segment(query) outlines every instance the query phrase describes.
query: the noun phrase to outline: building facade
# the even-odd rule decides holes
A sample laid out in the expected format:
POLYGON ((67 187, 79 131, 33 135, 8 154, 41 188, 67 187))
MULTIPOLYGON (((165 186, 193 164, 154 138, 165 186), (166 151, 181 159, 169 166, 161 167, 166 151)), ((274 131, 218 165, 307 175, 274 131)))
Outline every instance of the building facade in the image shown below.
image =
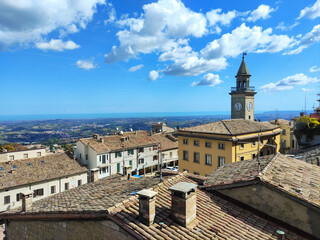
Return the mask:
POLYGON ((231 119, 237 119, 241 118, 243 119, 254 120, 254 102, 255 88, 250 86, 250 78, 251 76, 244 60, 244 55, 236 77, 236 87, 232 87, 230 92, 231 98, 231 119))
POLYGON ((130 173, 135 174, 144 174, 148 172, 152 172, 157 170, 160 162, 160 154, 162 150, 164 154, 163 162, 169 164, 172 162, 177 162, 177 155, 178 143, 168 138, 166 134, 153 134, 143 131, 138 131, 136 132, 127 132, 115 135, 103 136, 95 135, 91 138, 80 139, 77 143, 77 147, 75 150, 74 155, 82 165, 86 166, 89 170, 98 169, 99 173, 99 179, 119 173, 125 175, 130 173))
POLYGON ((21 207, 21 194, 27 191, 31 191, 33 194, 33 199, 38 200, 64 191, 81 185, 87 183, 87 169, 79 165, 74 159, 70 159, 66 154, 62 153, 52 154, 42 157, 21 160, 17 160, 0 164, 0 211, 5 211, 14 208, 21 207))
POLYGON ((38 157, 44 156, 46 155, 46 151, 45 148, 36 148, 38 149, 23 150, 19 151, 5 152, 1 152, 0 155, 0 162, 3 162, 17 160, 33 158, 38 157))
POLYGON ((250 160, 259 156, 274 154, 280 151, 280 134, 282 131, 279 126, 266 122, 259 122, 242 119, 233 119, 231 120, 225 120, 183 129, 179 129, 178 133, 179 153, 179 172, 186 171, 191 173, 206 176, 219 167, 225 164, 245 160, 250 160))
POLYGON ((277 119, 274 121, 272 121, 272 123, 277 124, 282 130, 281 134, 280 135, 280 152, 283 153, 295 153, 298 149, 298 142, 294 134, 294 121, 291 121, 283 119, 277 119))

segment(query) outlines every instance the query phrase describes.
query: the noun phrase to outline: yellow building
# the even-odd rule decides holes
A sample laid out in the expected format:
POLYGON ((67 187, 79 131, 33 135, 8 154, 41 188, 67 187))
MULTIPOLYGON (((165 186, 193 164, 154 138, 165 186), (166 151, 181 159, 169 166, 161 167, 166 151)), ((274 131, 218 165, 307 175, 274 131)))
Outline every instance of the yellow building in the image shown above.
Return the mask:
POLYGON ((205 176, 224 164, 256 158, 258 153, 261 156, 273 154, 280 151, 280 134, 282 131, 279 126, 266 122, 259 122, 243 119, 232 119, 219 121, 193 127, 179 129, 178 133, 179 165, 179 171, 187 171, 191 173, 205 176))
POLYGON ((282 130, 280 137, 280 152, 283 153, 294 153, 298 148, 298 142, 294 134, 294 121, 291 121, 283 119, 277 119, 274 121, 272 121, 272 123, 277 124, 282 130))

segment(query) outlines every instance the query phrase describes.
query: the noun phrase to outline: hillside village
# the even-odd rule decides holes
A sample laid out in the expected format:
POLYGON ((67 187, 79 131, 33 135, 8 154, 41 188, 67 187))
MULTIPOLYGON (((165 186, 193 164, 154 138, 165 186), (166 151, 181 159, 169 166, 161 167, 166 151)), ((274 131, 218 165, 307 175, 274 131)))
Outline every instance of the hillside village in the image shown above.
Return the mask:
POLYGON ((231 119, 222 120, 196 126, 177 129, 169 127, 164 123, 155 123, 149 131, 117 131, 109 135, 94 134, 90 137, 80 138, 74 147, 68 151, 53 149, 46 149, 41 146, 13 151, 3 148, 0 154, 0 219, 4 227, 5 239, 320 239, 320 148, 317 141, 317 127, 320 116, 319 107, 309 116, 303 114, 295 119, 287 120, 277 118, 270 122, 256 121, 254 113, 255 88, 250 85, 250 74, 243 55, 242 61, 236 76, 236 87, 231 88, 231 119), (297 134, 297 126, 304 129, 297 134), (312 126, 306 121, 313 122, 312 126))

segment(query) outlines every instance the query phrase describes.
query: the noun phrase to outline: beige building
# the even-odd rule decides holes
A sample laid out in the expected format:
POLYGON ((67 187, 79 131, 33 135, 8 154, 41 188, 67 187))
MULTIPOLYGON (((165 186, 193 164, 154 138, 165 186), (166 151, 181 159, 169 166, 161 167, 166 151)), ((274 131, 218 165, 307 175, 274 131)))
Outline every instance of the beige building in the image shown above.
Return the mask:
POLYGON ((1 152, 0 155, 0 162, 3 162, 17 160, 33 158, 38 157, 44 156, 46 155, 46 151, 45 148, 36 148, 38 149, 33 149, 17 151, 7 152, 1 152))
POLYGON ((282 130, 280 137, 280 152, 283 153, 295 153, 298 149, 298 142, 294 134, 294 121, 291 121, 283 119, 275 119, 277 120, 270 122, 277 125, 278 125, 282 130))
POLYGON ((44 198, 64 191, 81 185, 87 183, 87 170, 85 167, 81 167, 74 159, 70 159, 67 155, 63 153, 52 154, 42 157, 33 158, 0 163, 0 211, 5 211, 14 208, 21 207, 21 193, 28 192, 26 191, 32 192, 34 200, 39 200, 44 198))
POLYGON ((234 119, 230 120, 224 120, 182 129, 178 129, 179 157, 179 172, 186 171, 191 173, 206 176, 219 167, 225 164, 235 162, 246 160, 250 160, 259 156, 274 154, 278 152, 280 148, 280 134, 282 131, 279 126, 266 122, 259 122, 243 119, 234 119))
POLYGON ((320 188, 319 184, 320 178, 320 167, 280 154, 275 156, 262 159, 259 165, 257 160, 245 161, 226 165, 213 172, 208 178, 204 188, 208 191, 217 191, 222 194, 253 208, 290 225, 313 236, 309 239, 320 239, 320 230, 319 226, 320 220, 320 188))
POLYGON ((159 184, 159 178, 153 177, 147 177, 127 180, 127 178, 117 175, 101 179, 96 182, 90 183, 54 196, 34 202, 23 211, 19 209, 0 214, 0 218, 5 221, 7 239, 75 239, 79 240, 96 239, 111 239, 115 240, 134 239, 165 239, 169 240, 184 239, 240 239, 277 240, 285 234, 285 240, 298 240, 310 239, 311 236, 290 226, 247 208, 242 205, 235 204, 228 199, 202 189, 198 190, 198 184, 202 184, 202 180, 185 173, 166 178, 159 184))
POLYGON ((90 171, 98 171, 98 177, 99 179, 119 173, 125 175, 130 173, 135 174, 144 174, 150 172, 156 171, 159 169, 160 159, 160 153, 163 152, 163 163, 166 165, 177 165, 178 149, 178 143, 172 136, 164 133, 154 134, 144 131, 137 131, 135 132, 125 132, 114 135, 104 136, 95 135, 91 138, 80 139, 77 143, 77 147, 74 152, 74 155, 82 165, 86 166, 90 171))

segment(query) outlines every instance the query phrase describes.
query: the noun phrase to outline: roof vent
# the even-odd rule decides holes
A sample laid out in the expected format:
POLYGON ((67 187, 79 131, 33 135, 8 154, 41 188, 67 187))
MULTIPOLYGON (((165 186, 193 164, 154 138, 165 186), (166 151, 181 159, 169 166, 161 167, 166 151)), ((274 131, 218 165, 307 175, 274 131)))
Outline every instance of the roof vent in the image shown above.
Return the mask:
POLYGON ((12 165, 11 169, 13 170, 19 168, 15 165, 12 165))
POLYGON ((30 163, 26 163, 26 166, 32 166, 32 164, 30 163))
POLYGON ((285 238, 285 232, 281 231, 283 230, 278 230, 276 231, 277 237, 277 239, 280 240, 284 240, 285 238))
POLYGON ((4 170, 4 168, 2 167, 0 167, 0 170, 4 170))
POLYGON ((303 188, 297 188, 296 191, 297 193, 301 193, 302 189, 303 188))
POLYGON ((41 160, 40 163, 43 164, 46 162, 43 160, 41 160))

